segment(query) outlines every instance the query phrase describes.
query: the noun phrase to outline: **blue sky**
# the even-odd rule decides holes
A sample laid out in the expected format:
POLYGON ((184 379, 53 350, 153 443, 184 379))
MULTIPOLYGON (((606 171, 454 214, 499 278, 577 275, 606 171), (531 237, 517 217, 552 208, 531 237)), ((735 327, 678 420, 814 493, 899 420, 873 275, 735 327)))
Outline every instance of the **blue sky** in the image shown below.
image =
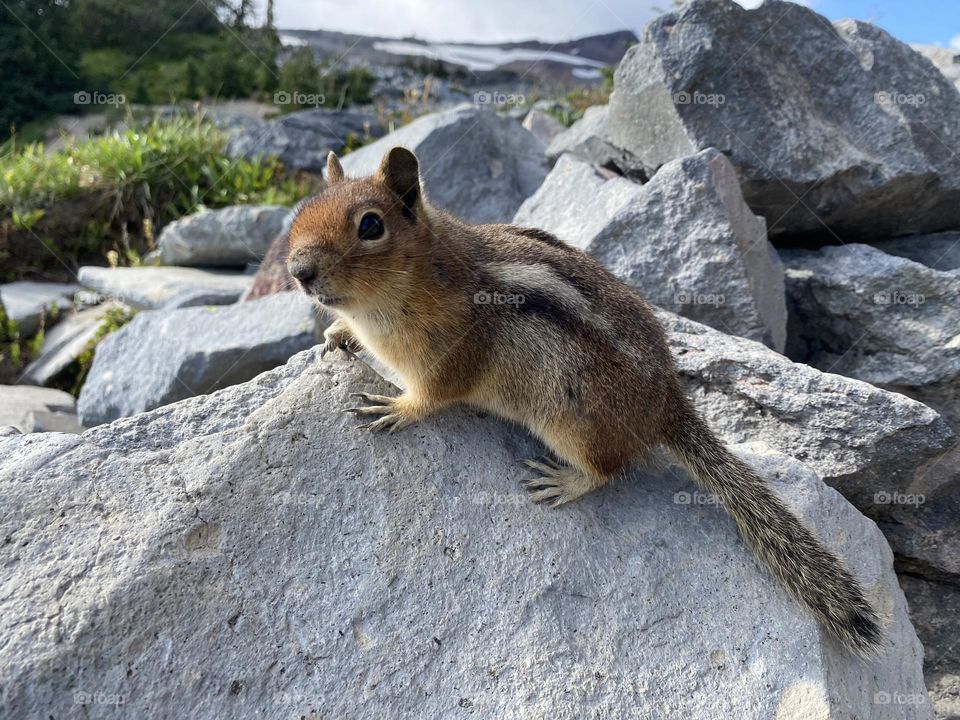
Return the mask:
MULTIPOLYGON (((494 42, 532 38, 553 41, 626 28, 638 31, 663 8, 671 7, 671 0, 347 0, 274 0, 277 23, 280 28, 317 28, 391 37, 414 35, 425 39, 494 42)), ((874 22, 904 41, 949 46, 952 42, 960 49, 960 0, 803 0, 809 5, 832 20, 848 17, 874 22)), ((737 0, 747 6, 759 4, 759 0, 737 0)))
POLYGON ((953 42, 960 53, 960 0, 814 0, 812 7, 832 20, 849 17, 868 21, 878 25, 900 39, 912 43, 936 44, 948 46, 953 42))

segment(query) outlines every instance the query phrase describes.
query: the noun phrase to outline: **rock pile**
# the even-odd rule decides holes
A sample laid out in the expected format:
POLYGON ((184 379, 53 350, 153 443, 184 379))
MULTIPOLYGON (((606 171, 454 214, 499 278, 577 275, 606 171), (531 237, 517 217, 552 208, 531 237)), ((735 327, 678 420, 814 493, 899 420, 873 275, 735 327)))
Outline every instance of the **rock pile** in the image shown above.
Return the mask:
MULTIPOLYGON (((652 22, 616 72, 614 96, 562 133, 543 112, 526 120, 468 105, 428 115, 342 158, 348 176, 372 173, 386 148, 402 144, 419 153, 426 192, 433 202, 473 222, 513 222, 543 228, 589 253, 658 305, 684 384, 703 415, 850 564, 884 614, 890 645, 878 659, 864 663, 841 653, 753 563, 724 515, 674 467, 642 471, 557 513, 527 506, 515 460, 541 451, 521 431, 462 409, 446 413, 393 437, 356 433, 340 412, 352 390, 390 390, 364 363, 312 350, 324 322, 285 275, 287 209, 233 208, 199 215, 171 226, 161 238, 159 260, 197 267, 83 268, 80 284, 140 313, 99 345, 78 406, 87 433, 0 436, 0 560, 10 576, 0 607, 8 622, 0 694, 15 716, 60 715, 107 697, 136 717, 159 707, 201 718, 233 715, 378 717, 629 716, 648 706, 682 718, 960 717, 960 563, 960 164, 941 148, 960 148, 960 92, 927 59, 873 26, 849 21, 832 24, 806 7, 772 0, 749 12, 730 0, 694 0, 652 22), (264 258, 256 278, 242 268, 264 258)), ((330 147, 322 113, 245 126, 236 152, 283 151, 315 170, 330 147)), ((99 325, 99 317, 70 313, 29 378, 45 384, 99 325)), ((22 432, 67 428, 48 413, 72 414, 69 396, 27 398, 0 387, 17 409, 0 420, 22 432)), ((76 287, 29 287, 0 286, 0 298, 20 322, 39 324, 54 303, 70 302, 76 287)))

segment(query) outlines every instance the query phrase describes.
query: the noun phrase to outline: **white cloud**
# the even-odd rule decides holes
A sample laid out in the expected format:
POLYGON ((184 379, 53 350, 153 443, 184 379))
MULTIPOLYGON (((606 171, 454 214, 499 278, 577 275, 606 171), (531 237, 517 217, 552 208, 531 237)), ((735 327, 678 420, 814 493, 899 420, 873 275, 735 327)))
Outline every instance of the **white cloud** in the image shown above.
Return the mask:
POLYGON ((952 49, 960 51, 960 34, 953 37, 950 41, 950 46, 952 49))

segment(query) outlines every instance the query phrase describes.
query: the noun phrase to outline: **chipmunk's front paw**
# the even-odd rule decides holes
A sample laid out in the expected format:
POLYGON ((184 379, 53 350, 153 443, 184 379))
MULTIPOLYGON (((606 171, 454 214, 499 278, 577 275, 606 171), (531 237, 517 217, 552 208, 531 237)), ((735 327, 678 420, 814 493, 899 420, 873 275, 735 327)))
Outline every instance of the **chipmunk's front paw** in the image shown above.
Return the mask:
POLYGON ((347 327, 341 321, 336 321, 324 332, 324 342, 320 351, 320 357, 322 358, 328 353, 337 349, 342 349, 352 356, 357 353, 363 348, 360 344, 352 335, 347 327))
POLYGON ((363 392, 359 393, 352 393, 350 397, 357 397, 374 404, 349 408, 344 412, 349 412, 359 416, 366 415, 382 415, 378 420, 356 426, 376 432, 386 430, 390 433, 400 430, 416 422, 419 418, 415 417, 404 407, 403 396, 395 398, 363 392))
POLYGON ((555 508, 577 499, 594 489, 594 483, 579 470, 573 467, 562 465, 548 459, 546 463, 525 459, 524 464, 544 475, 527 481, 522 484, 528 491, 532 500, 537 503, 545 502, 551 507, 555 508))

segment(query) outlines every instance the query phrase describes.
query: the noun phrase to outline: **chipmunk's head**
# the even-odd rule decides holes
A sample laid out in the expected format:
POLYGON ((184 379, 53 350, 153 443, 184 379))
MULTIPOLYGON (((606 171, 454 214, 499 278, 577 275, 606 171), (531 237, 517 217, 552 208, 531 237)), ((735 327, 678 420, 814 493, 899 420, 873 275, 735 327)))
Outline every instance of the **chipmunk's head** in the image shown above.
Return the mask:
POLYGON ((327 187, 322 193, 306 202, 295 216, 290 231, 290 247, 287 264, 289 272, 306 293, 328 308, 361 310, 397 297, 399 290, 413 283, 412 269, 418 259, 429 255, 430 235, 427 228, 417 159, 413 153, 403 147, 394 147, 386 153, 375 175, 369 178, 347 179, 335 154, 330 152, 327 163, 327 187))

